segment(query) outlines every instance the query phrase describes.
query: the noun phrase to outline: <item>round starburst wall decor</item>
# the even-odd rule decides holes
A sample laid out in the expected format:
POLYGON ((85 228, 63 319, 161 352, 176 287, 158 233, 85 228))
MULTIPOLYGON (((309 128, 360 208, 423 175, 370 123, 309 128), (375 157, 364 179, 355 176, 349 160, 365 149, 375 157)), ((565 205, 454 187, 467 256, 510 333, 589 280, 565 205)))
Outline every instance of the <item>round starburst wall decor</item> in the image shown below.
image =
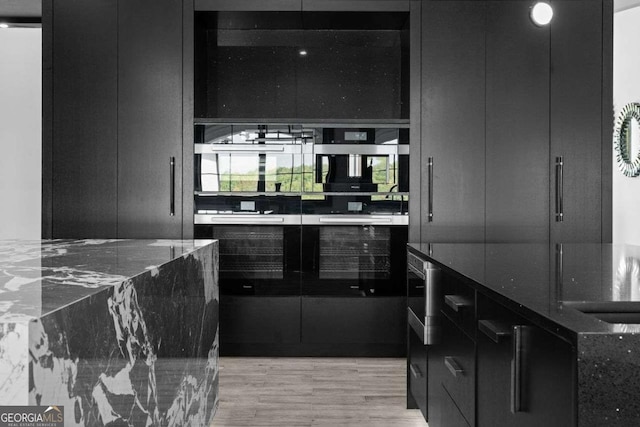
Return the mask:
MULTIPOLYGON (((635 120, 636 124, 640 124, 640 103, 629 103, 623 107, 616 120, 614 135, 614 145, 618 166, 624 175, 630 177, 636 177, 640 175, 640 148, 636 146, 637 155, 633 159, 633 145, 634 135, 632 135, 633 121, 635 120)), ((635 135, 636 144, 640 144, 640 135, 635 135)))

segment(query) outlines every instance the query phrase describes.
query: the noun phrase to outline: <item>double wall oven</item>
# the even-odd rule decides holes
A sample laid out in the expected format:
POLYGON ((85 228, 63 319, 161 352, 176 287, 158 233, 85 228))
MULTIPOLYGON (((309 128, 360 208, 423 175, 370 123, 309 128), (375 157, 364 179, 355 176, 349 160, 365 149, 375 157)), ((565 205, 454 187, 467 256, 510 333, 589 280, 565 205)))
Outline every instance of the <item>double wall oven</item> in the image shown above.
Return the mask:
MULTIPOLYGON (((195 223, 196 237, 220 239, 220 279, 222 298, 248 296, 261 297, 404 297, 405 291, 407 226, 408 222, 408 125, 335 126, 306 124, 244 124, 205 123, 195 125, 195 223)), ((300 343, 310 333, 301 312, 300 343)), ((310 299, 299 303, 302 311, 310 299)))

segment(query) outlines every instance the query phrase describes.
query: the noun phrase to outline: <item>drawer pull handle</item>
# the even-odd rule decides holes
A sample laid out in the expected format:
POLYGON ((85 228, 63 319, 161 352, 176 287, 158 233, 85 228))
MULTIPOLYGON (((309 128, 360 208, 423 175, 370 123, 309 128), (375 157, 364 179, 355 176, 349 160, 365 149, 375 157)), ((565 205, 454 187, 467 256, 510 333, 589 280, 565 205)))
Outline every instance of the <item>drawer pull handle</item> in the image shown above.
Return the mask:
POLYGON ((495 342, 495 343, 499 343, 502 338, 511 337, 512 333, 512 328, 507 324, 503 322, 496 321, 490 320, 478 320, 478 329, 485 335, 495 342))
POLYGON ((423 377, 422 371, 420 369, 416 364, 410 364, 409 368, 411 373, 415 378, 419 378, 423 377))
POLYGON ((459 375, 463 375, 464 371, 453 357, 446 356, 445 358, 444 356, 444 364, 454 377, 456 377, 459 375))
POLYGON ((251 285, 243 285, 242 288, 245 289, 251 289, 254 287, 251 285))
POLYGON ((458 312, 465 307, 469 307, 473 306, 473 301, 469 298, 463 296, 457 295, 445 295, 445 303, 452 309, 456 312, 458 312))
POLYGON ((357 285, 352 285, 351 284, 350 289, 358 290, 361 288, 357 285))

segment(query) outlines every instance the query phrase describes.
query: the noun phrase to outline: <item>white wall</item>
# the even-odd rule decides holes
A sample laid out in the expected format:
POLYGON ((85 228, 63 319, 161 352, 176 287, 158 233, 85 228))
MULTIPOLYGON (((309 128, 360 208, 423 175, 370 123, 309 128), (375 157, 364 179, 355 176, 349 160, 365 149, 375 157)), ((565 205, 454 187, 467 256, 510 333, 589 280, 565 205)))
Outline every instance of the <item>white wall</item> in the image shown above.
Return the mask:
MULTIPOLYGON (((614 78, 613 82, 614 106, 616 118, 623 106, 630 102, 640 102, 640 34, 637 30, 640 26, 640 7, 636 7, 615 13, 614 18, 614 78)), ((613 243, 623 243, 640 244, 640 177, 632 178, 625 177, 619 170, 615 157, 616 152, 614 150, 613 161, 613 243)), ((640 147, 634 147, 634 152, 639 149, 640 147)))
POLYGON ((0 29, 0 239, 41 239, 41 151, 42 95, 41 60, 42 54, 41 29, 0 29))

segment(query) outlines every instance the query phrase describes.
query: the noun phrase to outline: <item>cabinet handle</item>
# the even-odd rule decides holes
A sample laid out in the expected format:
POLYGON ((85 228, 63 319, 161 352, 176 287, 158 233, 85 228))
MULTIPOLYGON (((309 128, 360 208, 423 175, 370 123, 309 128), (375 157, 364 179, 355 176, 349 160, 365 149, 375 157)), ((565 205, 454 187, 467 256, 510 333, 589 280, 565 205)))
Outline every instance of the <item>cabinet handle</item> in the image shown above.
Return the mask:
POLYGON ((454 358, 449 356, 445 356, 447 357, 444 357, 444 363, 447 368, 454 377, 457 377, 459 374, 462 375, 464 374, 464 370, 462 369, 454 358))
POLYGON ((410 364, 409 368, 411 372, 412 375, 416 378, 421 378, 423 375, 419 367, 415 364, 410 364))
POLYGON ((511 411, 513 414, 526 411, 524 394, 526 389, 524 385, 524 379, 526 348, 526 334, 530 327, 518 325, 513 327, 513 342, 511 368, 511 411))
POLYGON ((175 157, 170 157, 170 216, 175 216, 175 157))
POLYGON ((428 222, 433 222, 433 175, 434 161, 433 157, 428 157, 428 222))
POLYGON ((245 289, 253 289, 253 285, 242 285, 242 288, 245 289))
POLYGON ((478 320, 478 329, 489 338, 496 343, 499 343, 502 338, 509 337, 512 335, 512 331, 511 327, 507 324, 502 322, 490 320, 478 320))
POLYGON ((457 295, 445 295, 444 299, 446 305, 447 305, 456 312, 458 312, 462 309, 466 307, 471 307, 474 303, 468 298, 463 296, 457 295))
POLYGON ((555 202, 556 208, 556 222, 563 222, 564 217, 563 208, 563 156, 557 156, 556 159, 556 198, 555 202))

